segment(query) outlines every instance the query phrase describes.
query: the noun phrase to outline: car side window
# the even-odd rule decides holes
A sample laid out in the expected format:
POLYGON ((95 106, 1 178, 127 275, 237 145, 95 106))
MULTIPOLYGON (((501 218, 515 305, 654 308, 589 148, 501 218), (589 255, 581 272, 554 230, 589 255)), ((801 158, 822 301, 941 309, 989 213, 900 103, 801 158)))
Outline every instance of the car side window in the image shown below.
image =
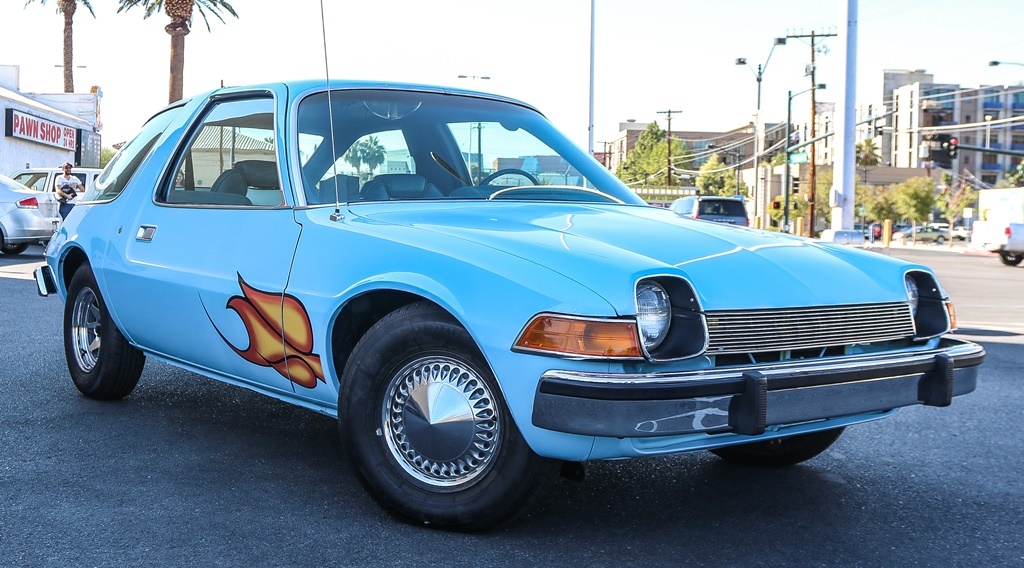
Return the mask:
POLYGON ((200 125, 191 134, 191 141, 175 166, 173 182, 157 197, 157 202, 181 205, 264 207, 276 207, 284 204, 277 159, 273 98, 257 98, 229 100, 216 103, 205 115, 200 125))
POLYGON ((145 158, 147 157, 162 133, 178 113, 182 107, 173 107, 163 111, 149 120, 138 135, 125 145, 114 157, 83 196, 82 201, 107 201, 116 198, 124 189, 145 158))
POLYGON ((47 178, 47 173, 24 173, 12 178, 15 181, 36 190, 42 191, 46 191, 45 182, 47 178))

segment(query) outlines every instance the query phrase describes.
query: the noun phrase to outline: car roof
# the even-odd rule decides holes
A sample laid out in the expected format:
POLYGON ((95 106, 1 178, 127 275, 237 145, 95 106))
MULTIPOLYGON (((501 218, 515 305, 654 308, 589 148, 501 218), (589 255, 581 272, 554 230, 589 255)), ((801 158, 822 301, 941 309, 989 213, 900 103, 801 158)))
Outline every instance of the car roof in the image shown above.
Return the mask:
POLYGON ((159 111, 184 105, 194 99, 204 99, 217 94, 225 94, 240 91, 262 90, 276 91, 283 85, 288 90, 291 98, 299 98, 310 92, 326 90, 328 86, 332 90, 385 90, 416 91, 452 95, 470 96, 515 104, 540 113, 537 108, 527 103, 513 98, 486 92, 446 86, 386 81, 376 81, 333 79, 328 82, 322 79, 306 79, 269 83, 223 87, 203 93, 170 104, 159 111))

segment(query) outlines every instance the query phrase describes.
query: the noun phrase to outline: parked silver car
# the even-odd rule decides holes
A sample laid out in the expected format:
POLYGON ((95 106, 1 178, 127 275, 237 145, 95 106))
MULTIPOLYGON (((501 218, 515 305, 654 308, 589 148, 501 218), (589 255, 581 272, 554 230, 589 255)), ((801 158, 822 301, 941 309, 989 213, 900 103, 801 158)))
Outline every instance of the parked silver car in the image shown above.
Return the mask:
POLYGON ((33 243, 44 243, 48 241, 60 222, 55 194, 29 188, 4 175, 0 175, 0 253, 14 255, 22 253, 33 243))

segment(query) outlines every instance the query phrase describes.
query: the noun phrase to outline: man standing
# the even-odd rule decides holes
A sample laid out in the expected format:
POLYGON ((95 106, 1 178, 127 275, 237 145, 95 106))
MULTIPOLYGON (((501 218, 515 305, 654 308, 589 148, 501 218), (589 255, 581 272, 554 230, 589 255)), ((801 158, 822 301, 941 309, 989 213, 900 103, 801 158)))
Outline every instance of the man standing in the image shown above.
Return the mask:
POLYGON ((81 182, 77 177, 71 174, 72 164, 67 162, 62 165, 62 174, 56 177, 54 190, 57 194, 60 205, 59 210, 60 215, 64 220, 76 203, 78 194, 83 190, 81 182))

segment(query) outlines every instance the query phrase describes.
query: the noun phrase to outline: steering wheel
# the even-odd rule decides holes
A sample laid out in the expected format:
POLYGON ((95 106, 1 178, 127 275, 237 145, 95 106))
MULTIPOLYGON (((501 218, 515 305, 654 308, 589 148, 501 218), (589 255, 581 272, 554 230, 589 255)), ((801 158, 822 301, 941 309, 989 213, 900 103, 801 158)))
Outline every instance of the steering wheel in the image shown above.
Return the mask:
POLYGON ((533 185, 540 185, 539 181, 531 174, 521 169, 515 168, 506 168, 498 170, 487 176, 480 182, 480 185, 488 185, 493 180, 505 175, 509 175, 513 174, 520 175, 527 178, 533 185))

